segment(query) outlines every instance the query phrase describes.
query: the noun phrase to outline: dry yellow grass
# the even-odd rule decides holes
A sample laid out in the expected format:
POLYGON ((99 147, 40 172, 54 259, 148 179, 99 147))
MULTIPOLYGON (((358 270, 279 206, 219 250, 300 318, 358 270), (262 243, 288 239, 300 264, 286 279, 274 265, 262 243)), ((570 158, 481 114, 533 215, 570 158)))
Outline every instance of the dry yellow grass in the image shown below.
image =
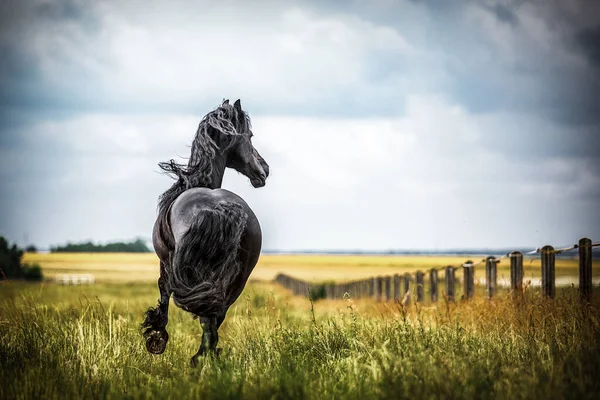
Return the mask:
MULTIPOLYGON (((323 281, 328 280, 345 281, 380 275, 400 274, 450 265, 458 266, 467 259, 463 256, 372 256, 350 255, 276 255, 266 254, 261 257, 251 277, 255 280, 271 280, 279 273, 284 273, 310 281, 323 281)), ((52 278, 61 273, 92 273, 98 282, 113 282, 156 281, 159 273, 159 262, 155 253, 28 253, 24 255, 24 262, 40 264, 46 277, 52 278)), ((558 259, 556 265, 556 276, 577 276, 577 259, 558 259)), ((534 258, 524 260, 525 278, 538 278, 540 274, 540 259, 534 258)), ((506 257, 499 265, 498 275, 499 279, 508 279, 510 262, 506 257)), ((482 263, 476 270, 476 278, 482 278, 485 274, 482 263)), ((600 268, 595 262, 593 275, 598 276, 600 268)), ((479 261, 482 257, 470 257, 475 261, 479 261)))
POLYGON ((45 277, 54 278, 57 274, 68 273, 93 273, 97 282, 156 281, 159 275, 159 262, 157 256, 153 253, 30 253, 26 253, 22 260, 27 263, 38 263, 42 268, 45 277))

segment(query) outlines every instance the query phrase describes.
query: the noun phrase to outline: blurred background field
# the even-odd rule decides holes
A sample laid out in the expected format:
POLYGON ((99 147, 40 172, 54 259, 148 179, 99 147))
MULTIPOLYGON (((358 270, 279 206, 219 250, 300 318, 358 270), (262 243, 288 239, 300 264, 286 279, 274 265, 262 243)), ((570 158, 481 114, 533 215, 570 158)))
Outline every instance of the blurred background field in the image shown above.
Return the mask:
MULTIPOLYGON (((272 280, 279 273, 284 273, 300 279, 317 282, 332 281, 340 282, 382 275, 400 274, 450 265, 458 267, 467 260, 480 261, 485 255, 464 256, 390 255, 312 255, 301 254, 293 255, 263 254, 251 276, 251 280, 260 281, 272 280)), ((159 262, 155 253, 25 253, 23 261, 27 263, 38 263, 42 268, 44 275, 47 279, 53 279, 59 274, 89 273, 94 275, 96 282, 155 282, 159 275, 159 262)), ((557 286, 563 286, 578 282, 578 261, 574 258, 557 258, 556 263, 557 286)), ((524 278, 535 284, 541 276, 540 258, 535 256, 524 258, 524 278)), ((510 260, 504 257, 498 265, 498 278, 500 285, 509 279, 510 260)), ((480 280, 485 277, 484 265, 480 264, 476 269, 476 279, 480 280)), ((596 261, 593 267, 593 276, 598 277, 600 273, 600 267, 596 261)))

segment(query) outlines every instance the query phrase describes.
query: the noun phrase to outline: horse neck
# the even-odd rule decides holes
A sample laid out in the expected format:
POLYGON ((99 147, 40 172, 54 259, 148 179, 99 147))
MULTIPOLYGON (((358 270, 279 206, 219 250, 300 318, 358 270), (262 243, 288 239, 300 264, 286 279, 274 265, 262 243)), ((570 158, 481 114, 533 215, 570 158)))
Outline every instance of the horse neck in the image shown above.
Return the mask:
MULTIPOLYGON (((221 187, 226 166, 227 154, 222 152, 217 149, 210 160, 210 166, 200 162, 200 168, 210 169, 210 175, 206 176, 206 170, 196 170, 197 176, 191 176, 190 181, 187 183, 186 188, 195 187, 206 187, 212 189, 222 188, 221 187)), ((198 161, 191 157, 189 165, 190 167, 194 163, 198 163, 198 161)))
POLYGON ((226 166, 226 161, 225 156, 220 153, 217 153, 213 161, 212 166, 211 182, 208 186, 209 188, 214 189, 221 188, 226 166))
POLYGON ((170 206, 177 198, 180 195, 188 189, 194 187, 203 187, 213 189, 221 188, 223 178, 226 165, 226 159, 220 155, 216 156, 211 165, 212 167, 212 172, 209 178, 209 182, 207 184, 204 177, 197 177, 191 176, 186 184, 180 180, 172 185, 171 188, 162 194, 159 199, 159 213, 166 215, 170 206))

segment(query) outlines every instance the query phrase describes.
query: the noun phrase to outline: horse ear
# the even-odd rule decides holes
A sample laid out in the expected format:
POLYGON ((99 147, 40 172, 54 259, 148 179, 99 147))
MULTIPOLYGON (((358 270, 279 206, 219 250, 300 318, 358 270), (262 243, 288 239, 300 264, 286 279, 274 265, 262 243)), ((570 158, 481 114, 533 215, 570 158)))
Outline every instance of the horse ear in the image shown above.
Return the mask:
POLYGON ((225 105, 229 105, 229 99, 225 99, 227 100, 224 100, 222 104, 225 105))
POLYGON ((234 106, 237 110, 241 112, 242 111, 240 99, 239 99, 235 101, 234 106))

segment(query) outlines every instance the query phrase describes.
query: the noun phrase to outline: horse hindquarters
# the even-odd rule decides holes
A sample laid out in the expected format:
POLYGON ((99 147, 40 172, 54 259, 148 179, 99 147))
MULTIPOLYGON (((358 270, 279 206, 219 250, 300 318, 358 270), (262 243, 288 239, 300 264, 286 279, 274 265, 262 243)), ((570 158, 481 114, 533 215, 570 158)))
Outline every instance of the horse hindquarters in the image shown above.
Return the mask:
POLYGON ((224 315, 228 307, 228 294, 245 271, 238 258, 241 240, 247 224, 248 216, 243 206, 237 203, 228 201, 218 203, 213 207, 200 210, 193 216, 188 229, 176 243, 168 276, 168 285, 173 294, 173 298, 176 304, 183 309, 201 317, 215 317, 224 315))

